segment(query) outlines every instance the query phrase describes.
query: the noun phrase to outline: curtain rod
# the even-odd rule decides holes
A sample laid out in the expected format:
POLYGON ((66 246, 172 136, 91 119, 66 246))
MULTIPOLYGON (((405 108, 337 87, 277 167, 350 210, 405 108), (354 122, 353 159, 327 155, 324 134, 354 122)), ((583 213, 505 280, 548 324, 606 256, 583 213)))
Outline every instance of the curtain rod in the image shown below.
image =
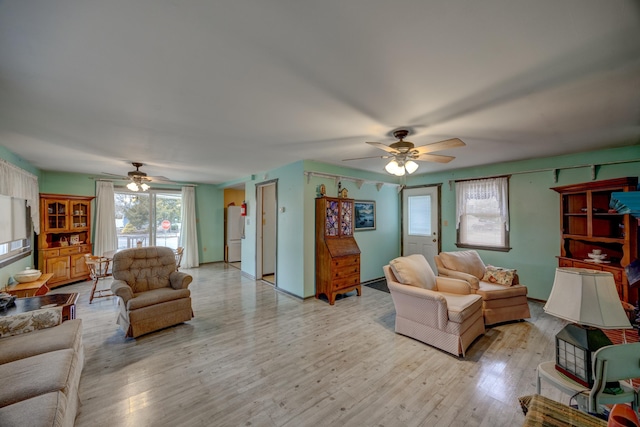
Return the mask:
MULTIPOLYGON (((90 177, 90 179, 92 179, 96 181, 106 182, 125 181, 129 181, 129 180, 125 178, 119 179, 112 179, 96 178, 90 177)), ((186 187, 196 187, 199 185, 195 184, 190 184, 170 183, 158 183, 156 184, 165 185, 181 186, 186 187)), ((149 182, 153 183, 153 180, 149 182)))
POLYGON ((629 163, 640 162, 639 158, 635 159, 591 164, 587 164, 550 168, 546 168, 523 171, 518 171, 507 174, 496 175, 454 180, 449 180, 449 185, 451 190, 453 183, 465 181, 496 178, 507 177, 515 175, 544 172, 552 171, 554 174, 554 183, 558 183, 558 172, 561 170, 582 168, 589 167, 591 168, 591 179, 596 180, 596 167, 607 165, 612 165, 629 163))

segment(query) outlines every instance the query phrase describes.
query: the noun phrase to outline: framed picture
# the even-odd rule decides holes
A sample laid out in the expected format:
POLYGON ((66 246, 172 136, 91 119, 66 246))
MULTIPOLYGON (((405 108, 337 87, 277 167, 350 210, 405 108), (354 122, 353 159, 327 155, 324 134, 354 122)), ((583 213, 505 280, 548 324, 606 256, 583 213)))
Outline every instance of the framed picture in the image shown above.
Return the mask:
POLYGON ((354 201, 354 213, 355 231, 375 230, 376 226, 376 220, 375 201, 354 201))

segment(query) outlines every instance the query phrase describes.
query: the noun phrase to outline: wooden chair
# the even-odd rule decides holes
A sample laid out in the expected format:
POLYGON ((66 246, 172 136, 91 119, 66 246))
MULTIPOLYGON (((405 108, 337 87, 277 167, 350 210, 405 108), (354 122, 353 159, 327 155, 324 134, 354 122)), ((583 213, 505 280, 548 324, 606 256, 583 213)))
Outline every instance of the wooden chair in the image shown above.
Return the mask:
POLYGON ((110 266, 111 259, 109 258, 87 254, 85 257, 85 262, 89 270, 91 279, 92 279, 93 283, 90 295, 90 305, 94 298, 109 297, 114 296, 110 289, 97 289, 98 282, 102 278, 111 277, 110 266))
POLYGON ((176 271, 178 271, 181 265, 181 262, 183 255, 184 248, 183 247, 179 247, 174 251, 175 255, 176 267, 176 271))

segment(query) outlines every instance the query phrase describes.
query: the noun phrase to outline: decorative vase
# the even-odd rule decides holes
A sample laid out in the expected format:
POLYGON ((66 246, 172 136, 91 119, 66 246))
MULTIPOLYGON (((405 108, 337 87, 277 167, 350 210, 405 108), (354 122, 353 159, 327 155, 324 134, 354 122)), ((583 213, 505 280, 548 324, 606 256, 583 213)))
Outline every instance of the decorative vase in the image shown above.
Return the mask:
POLYGON ((640 422, 637 415, 633 409, 629 405, 623 404, 614 404, 608 418, 608 427, 640 427, 640 422))

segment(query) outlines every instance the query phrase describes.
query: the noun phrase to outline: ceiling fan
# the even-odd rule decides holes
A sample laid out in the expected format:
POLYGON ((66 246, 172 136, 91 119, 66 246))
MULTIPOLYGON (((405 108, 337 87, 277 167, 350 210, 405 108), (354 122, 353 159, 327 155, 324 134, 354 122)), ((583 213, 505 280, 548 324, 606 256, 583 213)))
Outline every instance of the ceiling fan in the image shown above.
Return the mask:
POLYGON ((414 161, 428 161, 442 163, 448 163, 456 157, 451 156, 432 154, 428 154, 433 152, 467 145, 463 141, 457 138, 449 139, 434 143, 416 147, 412 142, 403 140, 410 132, 405 129, 398 129, 392 133, 399 141, 388 145, 378 142, 368 142, 366 143, 383 150, 390 154, 382 156, 375 156, 347 159, 343 161, 347 161, 374 158, 393 158, 385 167, 386 171, 397 176, 402 176, 406 173, 411 174, 417 170, 418 164, 414 161))
POLYGON ((128 180, 132 181, 126 186, 132 191, 147 191, 150 187, 148 183, 153 182, 160 183, 175 184, 167 178, 162 176, 148 176, 145 172, 138 170, 144 163, 132 162, 132 165, 137 169, 134 171, 129 171, 126 177, 114 174, 103 172, 103 174, 117 177, 124 180, 128 180))

